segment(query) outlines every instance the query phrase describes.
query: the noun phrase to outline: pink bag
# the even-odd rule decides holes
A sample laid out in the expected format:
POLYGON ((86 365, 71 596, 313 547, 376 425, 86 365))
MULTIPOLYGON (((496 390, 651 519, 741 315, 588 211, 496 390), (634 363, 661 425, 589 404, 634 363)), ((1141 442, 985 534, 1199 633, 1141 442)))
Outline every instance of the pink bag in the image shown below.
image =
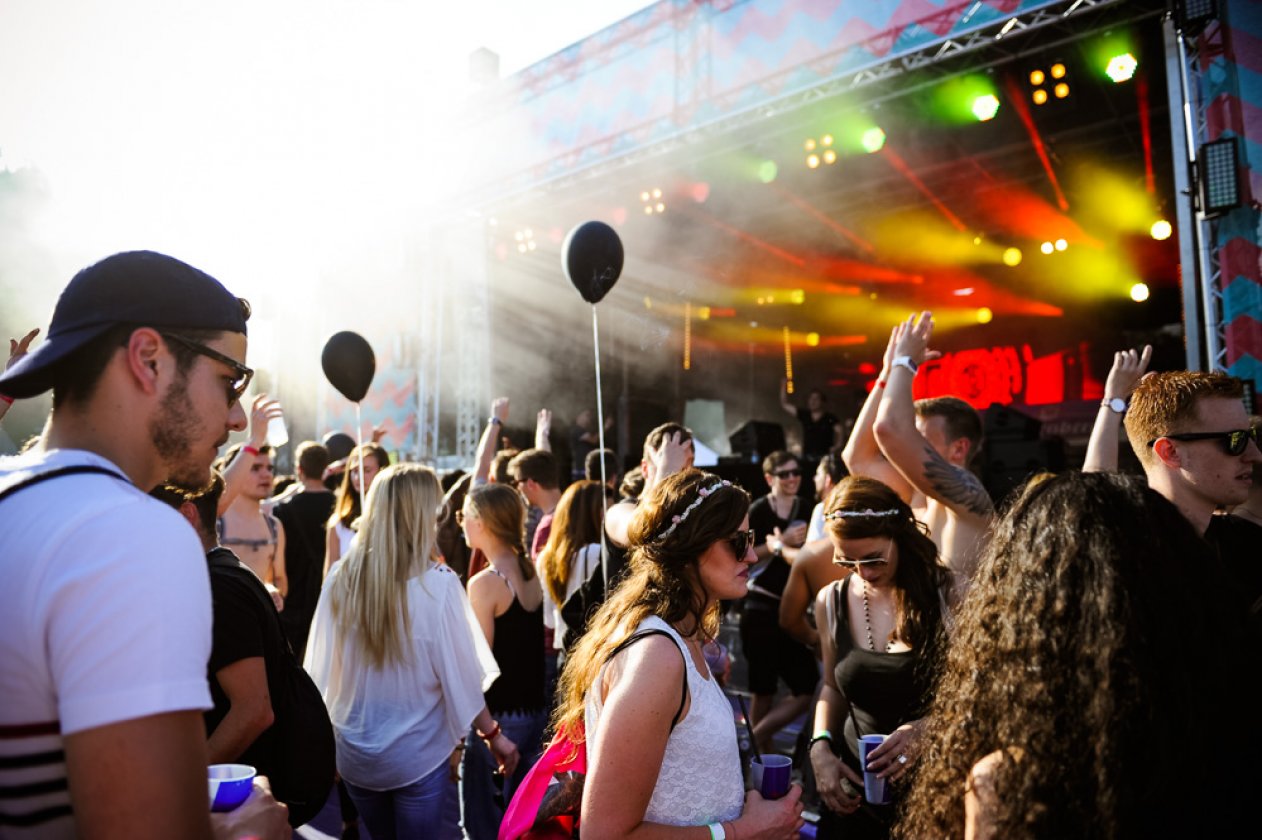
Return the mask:
POLYGON ((575 837, 578 825, 586 767, 586 742, 576 743, 568 737, 565 731, 559 731, 552 740, 540 758, 523 779, 506 810, 496 840, 549 840, 575 837))

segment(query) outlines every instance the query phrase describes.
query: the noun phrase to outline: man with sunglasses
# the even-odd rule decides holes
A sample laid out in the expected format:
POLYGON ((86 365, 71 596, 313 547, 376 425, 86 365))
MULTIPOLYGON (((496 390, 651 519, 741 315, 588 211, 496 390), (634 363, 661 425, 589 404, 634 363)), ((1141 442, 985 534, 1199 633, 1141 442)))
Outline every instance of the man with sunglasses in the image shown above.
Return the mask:
POLYGON ((248 306, 208 275, 177 260, 148 251, 113 255, 79 272, 60 294, 45 342, 0 376, 0 393, 19 399, 52 390, 52 412, 37 448, 0 464, 0 690, 0 794, 0 822, 7 836, 136 838, 289 837, 285 811, 261 787, 235 812, 210 818, 206 796, 207 747, 202 712, 212 706, 205 672, 211 645, 211 599, 202 548, 187 521, 146 493, 161 482, 197 489, 210 481, 210 464, 231 431, 245 429, 245 416, 238 402, 252 374, 245 364, 248 306))
POLYGON ((755 551, 758 561, 751 574, 748 593, 744 600, 740 623, 742 647, 749 667, 749 690, 753 695, 750 716, 760 750, 769 748, 773 734, 801 715, 809 707, 819 676, 814 655, 807 647, 790 636, 779 624, 780 603, 795 554, 805 541, 807 515, 798 493, 802 478, 802 470, 796 457, 787 451, 776 451, 764 458, 763 469, 770 493, 752 502, 749 512, 749 524, 755 535, 755 551), (791 694, 776 704, 775 698, 780 679, 788 685, 791 694))
POLYGON ((1150 487, 1175 504, 1207 541, 1215 546, 1240 596, 1255 608, 1262 597, 1262 526, 1218 511, 1245 503, 1252 487, 1254 466, 1262 461, 1258 427, 1252 425, 1243 403, 1243 383, 1238 379, 1219 373, 1175 371, 1147 375, 1136 388, 1124 421, 1129 442, 1144 469, 1150 487))

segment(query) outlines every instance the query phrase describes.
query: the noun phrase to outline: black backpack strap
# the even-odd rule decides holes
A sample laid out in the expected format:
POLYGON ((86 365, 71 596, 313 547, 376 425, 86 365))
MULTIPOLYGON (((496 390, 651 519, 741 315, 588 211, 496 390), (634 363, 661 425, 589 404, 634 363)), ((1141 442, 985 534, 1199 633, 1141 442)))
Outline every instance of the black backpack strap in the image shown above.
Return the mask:
POLYGON ((110 476, 122 481, 128 481, 125 477, 113 470, 93 465, 77 465, 52 470, 29 477, 1 490, 0 491, 0 501, 19 491, 51 479, 74 474, 101 474, 110 476))
MULTIPOLYGON (((622 652, 641 639, 656 635, 665 636, 671 639, 672 643, 676 643, 674 637, 663 629, 649 629, 642 632, 631 635, 612 650, 607 658, 606 662, 610 661, 618 654, 622 652)), ((671 723, 671 731, 676 727, 683 713, 688 696, 687 672, 688 662, 684 660, 684 676, 679 707, 671 723)), ((675 646, 680 650, 681 656, 686 656, 685 651, 676 644, 675 646)))

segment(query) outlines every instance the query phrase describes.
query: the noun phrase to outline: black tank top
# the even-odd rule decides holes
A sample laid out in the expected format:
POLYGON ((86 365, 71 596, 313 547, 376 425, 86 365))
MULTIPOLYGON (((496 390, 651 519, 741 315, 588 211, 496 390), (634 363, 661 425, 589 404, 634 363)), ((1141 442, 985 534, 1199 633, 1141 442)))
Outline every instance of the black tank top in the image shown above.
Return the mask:
POLYGON ((856 577, 852 574, 833 589, 833 613, 836 618, 834 641, 836 656, 834 680, 855 714, 846 718, 842 757, 853 769, 859 768, 856 744, 859 736, 871 734, 888 735, 899 726, 922 716, 927 710, 931 699, 932 679, 928 668, 921 666, 920 650, 895 652, 869 651, 856 645, 851 634, 847 593, 849 584, 856 577))
MULTIPOLYGON (((494 643, 491 649, 502 674, 484 694, 488 710, 495 714, 537 711, 545 707, 544 643, 543 606, 532 612, 525 610, 515 592, 509 610, 494 619, 494 643)), ((508 582, 504 576, 492 568, 490 571, 508 582)))

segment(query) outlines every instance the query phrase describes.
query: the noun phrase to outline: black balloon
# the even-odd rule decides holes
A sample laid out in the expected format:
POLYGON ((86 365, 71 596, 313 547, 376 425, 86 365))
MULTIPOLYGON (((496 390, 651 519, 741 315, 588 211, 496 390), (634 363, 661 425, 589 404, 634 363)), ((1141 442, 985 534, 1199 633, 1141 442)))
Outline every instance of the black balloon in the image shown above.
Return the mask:
POLYGON ((589 221, 577 226, 569 232, 562 247, 562 262, 567 278, 586 301, 595 304, 602 300, 619 279, 624 260, 623 246, 617 233, 607 224, 597 221, 589 221))
POLYGON ((328 381, 350 401, 359 402, 367 393, 375 374, 375 356, 371 347, 365 339, 355 332, 343 331, 334 335, 327 341, 322 353, 322 367, 328 381))
POLYGON ((339 461, 348 457, 355 446, 355 440, 343 432, 330 432, 324 438, 322 442, 329 454, 330 461, 339 461))

